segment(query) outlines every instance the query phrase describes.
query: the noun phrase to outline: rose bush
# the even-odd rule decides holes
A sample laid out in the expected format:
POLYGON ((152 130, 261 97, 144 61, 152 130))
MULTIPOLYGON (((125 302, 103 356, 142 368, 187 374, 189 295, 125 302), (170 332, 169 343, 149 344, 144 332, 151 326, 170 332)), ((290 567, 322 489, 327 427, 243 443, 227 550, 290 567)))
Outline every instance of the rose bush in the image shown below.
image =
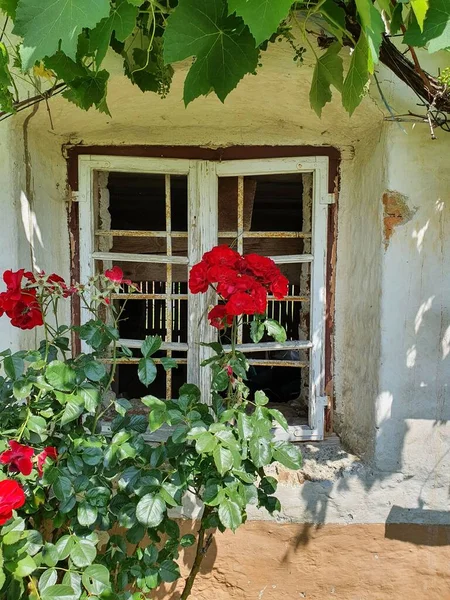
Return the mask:
MULTIPOLYGON (((265 331, 281 340, 285 332, 276 322, 265 318, 268 291, 281 298, 288 284, 271 260, 252 255, 245 257, 221 245, 206 254, 190 272, 190 291, 201 293, 214 285, 221 302, 208 313, 213 327, 232 327, 232 350, 227 353, 219 342, 209 344, 213 355, 204 362, 212 367, 212 407, 208 406, 195 385, 183 384, 176 399, 161 399, 149 394, 141 399, 149 414, 137 414, 127 399, 115 397, 111 390, 118 362, 132 358, 131 350, 119 344, 118 324, 122 315, 111 296, 125 286, 132 286, 117 266, 83 284, 67 285, 61 276, 8 271, 3 274, 7 290, 0 294, 0 312, 10 319, 12 325, 23 329, 42 327, 43 339, 34 349, 0 352, 3 374, 0 378, 0 596, 6 600, 64 600, 97 599, 138 600, 162 584, 175 582, 181 575, 177 561, 181 549, 195 544, 195 558, 180 598, 187 598, 215 531, 234 530, 246 520, 246 507, 252 503, 271 512, 281 509, 275 494, 277 481, 263 472, 265 467, 276 460, 291 468, 300 468, 302 456, 296 446, 273 440, 273 421, 288 427, 282 413, 267 407, 268 398, 260 391, 251 400, 245 381, 248 364, 244 355, 235 349, 238 320, 250 314, 253 339, 260 339, 265 331), (203 505, 203 513, 194 534, 182 535, 175 516, 189 493, 203 505), (59 305, 76 295, 91 318, 80 326, 58 324, 59 305), (165 425, 170 427, 167 440, 157 445, 147 444, 143 435, 165 425), (87 351, 76 354, 70 349, 73 335, 84 341, 87 351)), ((137 374, 144 385, 150 386, 160 369, 176 367, 172 359, 157 356, 163 340, 147 336, 142 345, 137 374)))

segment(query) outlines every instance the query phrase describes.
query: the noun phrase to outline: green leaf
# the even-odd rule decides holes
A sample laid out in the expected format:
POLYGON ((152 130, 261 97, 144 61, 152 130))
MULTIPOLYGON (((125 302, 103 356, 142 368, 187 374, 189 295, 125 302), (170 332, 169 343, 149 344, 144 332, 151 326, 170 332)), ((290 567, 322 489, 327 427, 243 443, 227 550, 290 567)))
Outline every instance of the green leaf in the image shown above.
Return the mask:
POLYGON ((262 437, 253 436, 249 442, 249 448, 251 457, 253 462, 257 468, 263 467, 270 463, 272 456, 272 454, 269 441, 266 438, 262 437))
POLYGON ((282 428, 286 431, 288 430, 288 423, 286 419, 282 413, 279 410, 275 409, 269 409, 269 413, 273 418, 273 419, 277 421, 282 428))
POLYGON ((322 4, 320 6, 320 11, 322 15, 331 27, 331 30, 342 45, 343 34, 346 30, 346 14, 343 8, 337 4, 334 0, 327 0, 322 4))
POLYGON ((69 83, 69 87, 62 95, 68 100, 80 108, 87 111, 94 105, 102 112, 109 114, 105 101, 107 90, 107 84, 110 76, 109 72, 105 70, 94 72, 89 70, 85 77, 75 79, 69 83))
POLYGON ((12 93, 13 82, 9 68, 9 56, 5 45, 0 42, 0 109, 6 112, 14 113, 14 97, 12 93))
POLYGON ((429 7, 423 25, 423 31, 421 31, 418 21, 414 18, 410 23, 403 39, 403 43, 414 46, 427 46, 429 52, 433 53, 439 50, 445 49, 450 47, 450 3, 446 0, 429 0, 429 7))
POLYGON ((56 74, 57 78, 69 82, 77 78, 84 77, 88 74, 88 69, 83 65, 74 61, 61 51, 59 51, 50 57, 45 57, 44 62, 46 69, 52 70, 56 74))
POLYGON ((102 19, 108 16, 110 9, 109 0, 67 0, 55 2, 55 0, 19 0, 13 33, 24 38, 21 53, 23 67, 26 71, 38 60, 62 50, 69 57, 75 59, 77 49, 78 37, 84 28, 93 28, 102 19))
POLYGON ((263 406, 269 403, 269 399, 267 396, 263 391, 260 390, 255 392, 255 402, 257 406, 263 406))
POLYGON ((149 358, 144 357, 139 361, 138 368, 138 375, 139 379, 145 386, 149 386, 156 379, 157 373, 157 369, 155 364, 153 360, 149 358))
POLYGON ((220 504, 218 512, 219 518, 223 526, 234 531, 242 524, 242 515, 241 510, 238 504, 228 499, 226 499, 220 504))
POLYGON ((90 33, 89 38, 89 47, 92 54, 96 51, 95 60, 98 69, 106 55, 113 32, 116 40, 123 42, 133 32, 138 14, 137 8, 131 5, 126 0, 118 0, 115 6, 111 7, 111 14, 106 18, 102 19, 90 33))
POLYGON ((87 379, 89 379, 94 382, 98 382, 102 380, 106 374, 106 370, 105 365, 101 363, 96 361, 92 361, 87 363, 84 367, 84 371, 87 379))
POLYGON ((14 563, 14 569, 12 570, 13 574, 17 577, 21 577, 22 578, 27 577, 33 573, 37 568, 36 562, 34 560, 31 556, 26 556, 14 563))
POLYGON ((61 476, 56 479, 53 485, 53 491, 57 499, 61 501, 65 500, 70 497, 73 493, 73 489, 71 480, 65 476, 61 476))
POLYGON ((212 380, 212 386, 213 390, 218 392, 226 390, 229 384, 230 379, 228 374, 226 370, 222 369, 215 374, 212 380))
POLYGON ((272 450, 273 458, 288 468, 297 470, 301 468, 303 463, 301 451, 295 446, 287 442, 275 442, 272 446, 272 450))
POLYGON ((170 560, 166 560, 161 563, 159 570, 159 574, 162 581, 169 583, 176 581, 180 576, 179 566, 174 561, 170 560))
POLYGON ((252 421, 250 416, 242 412, 238 414, 238 431, 240 438, 246 440, 250 438, 253 431, 252 421))
POLYGON ((149 416, 149 428, 152 433, 157 430, 166 422, 168 415, 166 409, 154 409, 150 411, 149 416))
POLYGON ((292 4, 292 0, 228 0, 229 13, 235 13, 243 19, 256 41, 256 45, 260 45, 264 41, 271 37, 277 31, 280 24, 287 16, 292 4))
POLYGON ((147 336, 143 342, 141 348, 141 350, 143 357, 147 358, 151 356, 160 349, 162 342, 161 337, 157 336, 147 336))
POLYGON ((421 31, 423 31, 425 18, 429 5, 428 0, 410 0, 410 3, 416 17, 419 26, 421 31))
POLYGON ((108 569, 104 565, 96 564, 86 568, 82 575, 82 581, 87 591, 93 594, 99 595, 106 590, 111 589, 110 578, 108 569))
POLYGON ((78 505, 77 514, 77 518, 80 525, 85 526, 89 526, 93 524, 97 520, 98 512, 97 508, 84 501, 78 505))
POLYGON ((83 412, 84 408, 84 402, 82 398, 75 395, 71 395, 68 400, 61 418, 61 425, 65 425, 71 422, 80 417, 83 412))
POLYGON ((57 548, 60 560, 65 560, 69 555, 74 546, 75 541, 74 540, 74 536, 70 535, 65 535, 58 539, 58 540, 55 544, 56 548, 57 548))
POLYGON ((160 359, 165 371, 167 371, 173 368, 177 368, 178 364, 176 360, 172 358, 168 357, 163 357, 160 359))
POLYGON ((222 446, 218 445, 214 450, 213 454, 214 462, 219 473, 223 476, 226 472, 230 471, 233 466, 233 458, 232 454, 230 450, 222 446))
POLYGON ((89 540, 84 538, 74 538, 74 546, 70 553, 70 557, 73 562, 76 566, 81 568, 89 566, 94 561, 97 554, 96 548, 94 544, 89 540))
POLYGON ((39 583, 38 586, 41 593, 48 587, 53 585, 57 582, 58 576, 57 570, 54 568, 50 568, 43 572, 39 579, 39 583))
POLYGON ((42 549, 42 559, 45 564, 50 567, 54 567, 58 563, 60 559, 59 554, 57 547, 53 544, 47 542, 42 549))
POLYGON ((183 547, 189 547, 193 545, 195 543, 196 539, 194 535, 190 534, 185 534, 180 540, 180 545, 183 547))
POLYGON ((27 382, 27 381, 23 379, 18 379, 20 380, 15 381, 13 387, 13 394, 16 399, 20 400, 24 399, 28 397, 31 391, 33 386, 31 382, 27 382))
POLYGON ((15 20, 15 15, 17 7, 18 1, 19 0, 0 0, 0 10, 4 12, 7 16, 15 20))
POLYGON ((203 433, 197 438, 195 448, 196 446, 196 450, 199 454, 208 453, 213 451, 217 445, 217 440, 210 432, 203 433))
POLYGON ((141 498, 136 507, 136 516, 139 522, 147 527, 156 527, 161 523, 164 518, 166 507, 164 500, 159 495, 151 494, 147 494, 141 498))
POLYGON ((338 54, 341 48, 339 44, 335 43, 317 60, 314 71, 309 98, 311 106, 320 118, 322 109, 326 103, 331 101, 332 94, 330 87, 332 84, 338 91, 342 91, 343 81, 343 63, 342 59, 338 54))
POLYGON ((361 32, 360 37, 356 45, 352 54, 349 70, 345 79, 342 94, 342 103, 347 112, 351 115, 360 103, 367 90, 370 75, 369 68, 372 63, 369 54, 369 48, 365 34, 361 32))
POLYGON ((74 600, 75 596, 75 590, 70 586, 62 584, 57 584, 48 587, 44 590, 41 596, 41 600, 74 600))
POLYGON ((247 27, 243 27, 241 19, 234 16, 227 16, 227 5, 225 0, 180 0, 173 13, 169 16, 164 36, 164 59, 166 64, 177 62, 195 55, 196 59, 191 66, 184 85, 184 101, 186 105, 199 96, 206 95, 213 90, 222 102, 235 87, 245 74, 254 72, 258 62, 258 52, 254 40, 247 27))
POLYGON ((42 417, 35 415, 31 415, 28 420, 27 424, 27 428, 31 431, 39 435, 45 435, 47 430, 47 425, 46 420, 42 417))
MULTIPOLYGON (((83 383, 81 387, 77 391, 78 396, 84 400, 84 405, 87 412, 94 413, 101 402, 101 397, 100 392, 98 388, 88 383, 83 383)), ((118 399, 117 402, 120 400, 122 399, 118 399)))
POLYGON ((285 329, 276 321, 271 319, 267 319, 267 320, 263 322, 268 334, 278 342, 282 343, 286 341, 287 337, 285 329))
MULTIPOLYGON (((24 369, 24 363, 23 359, 19 356, 15 355, 10 355, 5 357, 3 364, 4 369, 7 376, 14 380, 15 380, 22 376, 24 369)), ((1 51, 0 56, 1 58, 1 51)))
POLYGON ((57 390, 64 392, 71 392, 75 386, 77 377, 76 372, 69 364, 57 360, 50 363, 47 368, 45 375, 47 382, 57 390))
POLYGON ((255 319, 251 322, 250 329, 250 336, 253 342, 256 343, 260 342, 264 334, 265 329, 263 323, 255 319))

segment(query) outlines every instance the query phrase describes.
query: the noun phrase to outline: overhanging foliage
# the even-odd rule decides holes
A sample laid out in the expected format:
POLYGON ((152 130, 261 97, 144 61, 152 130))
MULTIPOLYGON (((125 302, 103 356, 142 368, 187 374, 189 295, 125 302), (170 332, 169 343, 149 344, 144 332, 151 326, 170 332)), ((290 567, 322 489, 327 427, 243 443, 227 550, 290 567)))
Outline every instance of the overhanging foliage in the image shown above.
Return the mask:
POLYGON ((305 52, 311 53, 316 61, 310 94, 310 105, 319 116, 334 93, 341 93, 343 107, 352 115, 367 91, 369 82, 379 62, 383 63, 420 96, 427 109, 450 112, 450 97, 446 77, 432 76, 422 70, 414 48, 425 48, 431 53, 450 48, 450 2, 446 0, 319 0, 292 4, 290 0, 0 0, 0 12, 6 17, 0 32, 0 108, 4 117, 60 91, 71 102, 86 110, 93 107, 108 114, 107 87, 110 74, 103 65, 109 46, 122 57, 125 75, 144 92, 153 91, 164 97, 170 88, 174 64, 185 59, 193 59, 184 84, 184 100, 186 105, 199 97, 213 92, 223 101, 247 73, 255 73, 263 61, 265 51, 277 40, 284 39, 292 49, 294 62, 301 63, 305 52), (20 100, 17 83, 23 78, 36 88, 36 96, 27 100, 20 100), (353 47, 349 68, 344 74, 342 56, 346 46, 353 47), (402 53, 390 40, 398 36, 405 46, 402 53), (8 34, 8 21, 12 21, 12 36, 8 34), (49 81, 43 87, 41 79, 49 81))

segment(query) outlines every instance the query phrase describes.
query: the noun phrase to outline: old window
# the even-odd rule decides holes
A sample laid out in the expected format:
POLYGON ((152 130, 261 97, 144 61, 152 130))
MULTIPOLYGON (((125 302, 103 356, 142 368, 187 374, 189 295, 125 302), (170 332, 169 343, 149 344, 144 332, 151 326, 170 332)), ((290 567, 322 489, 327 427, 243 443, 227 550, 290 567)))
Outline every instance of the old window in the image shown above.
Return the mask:
POLYGON ((126 290, 114 298, 120 305, 126 301, 120 332, 122 343, 133 349, 137 356, 119 367, 115 393, 133 399, 148 392, 137 379, 135 365, 140 345, 146 335, 162 335, 164 342, 160 356, 174 357, 179 367, 166 373, 161 366, 151 392, 162 397, 175 397, 179 386, 187 380, 200 385, 205 398, 209 398, 209 372, 198 367, 210 351, 197 342, 216 340, 217 333, 204 318, 206 310, 215 300, 211 295, 190 295, 187 284, 189 266, 198 262, 204 252, 219 242, 230 244, 242 253, 255 252, 272 257, 289 279, 289 296, 281 302, 270 298, 268 312, 286 328, 288 338, 284 345, 265 338, 257 345, 250 344, 247 328, 242 328, 239 341, 242 350, 247 353, 251 367, 248 384, 251 390, 263 389, 276 407, 284 412, 290 424, 289 437, 295 440, 323 438, 324 394, 323 390, 324 354, 325 285, 328 159, 323 157, 249 160, 216 162, 199 160, 82 156, 79 160, 80 184, 80 268, 82 278, 117 263, 137 285, 140 292, 131 294, 126 290))

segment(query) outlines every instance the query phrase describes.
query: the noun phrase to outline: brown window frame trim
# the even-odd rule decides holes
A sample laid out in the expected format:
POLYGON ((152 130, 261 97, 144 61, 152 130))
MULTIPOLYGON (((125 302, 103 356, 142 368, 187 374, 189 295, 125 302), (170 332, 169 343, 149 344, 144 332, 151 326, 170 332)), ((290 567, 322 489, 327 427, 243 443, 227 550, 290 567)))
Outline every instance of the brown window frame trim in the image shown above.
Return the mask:
MULTIPOLYGON (((335 287, 337 232, 338 198, 340 183, 341 152, 333 146, 315 146, 311 145, 293 146, 236 146, 213 148, 197 146, 115 145, 64 145, 63 152, 67 161, 67 178, 69 192, 77 192, 79 183, 78 164, 78 157, 84 155, 125 156, 163 158, 177 158, 216 161, 314 156, 325 156, 329 158, 328 193, 335 195, 335 203, 329 206, 327 246, 327 275, 326 288, 327 296, 325 335, 325 391, 329 399, 329 404, 325 411, 325 435, 332 432, 334 400, 333 385, 334 339, 335 287)), ((68 225, 70 245, 70 269, 72 278, 78 282, 80 274, 79 249, 79 221, 78 206, 76 202, 71 202, 68 211, 68 225)), ((80 304, 78 298, 73 298, 71 309, 72 323, 80 324, 80 304)), ((77 337, 73 342, 74 352, 79 352, 81 348, 77 337)))

